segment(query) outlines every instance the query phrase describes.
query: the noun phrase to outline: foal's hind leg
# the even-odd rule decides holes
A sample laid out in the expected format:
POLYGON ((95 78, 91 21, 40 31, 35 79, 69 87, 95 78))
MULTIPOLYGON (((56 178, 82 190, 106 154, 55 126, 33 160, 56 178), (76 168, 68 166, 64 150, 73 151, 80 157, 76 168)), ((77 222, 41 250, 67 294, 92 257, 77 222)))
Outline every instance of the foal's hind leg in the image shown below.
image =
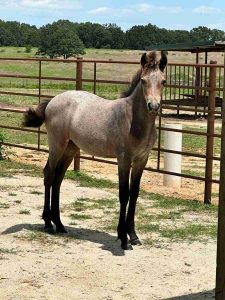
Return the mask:
POLYGON ((50 202, 51 187, 50 183, 49 164, 49 159, 44 169, 44 177, 45 193, 44 208, 43 212, 42 217, 45 223, 45 228, 44 226, 45 231, 50 232, 48 233, 53 233, 54 231, 51 221, 51 217, 50 202))
POLYGON ((51 210, 51 219, 54 223, 56 226, 56 231, 60 233, 66 233, 66 231, 61 221, 60 216, 59 201, 60 187, 66 171, 67 169, 71 163, 77 151, 78 151, 78 147, 71 141, 70 141, 62 157, 59 161, 56 168, 54 180, 52 184, 52 189, 51 210))
POLYGON ((67 145, 66 142, 63 146, 59 146, 59 144, 58 143, 58 148, 55 146, 50 146, 49 153, 49 155, 47 163, 44 169, 44 176, 45 196, 44 208, 43 212, 42 217, 45 223, 45 228, 44 226, 45 231, 50 232, 48 233, 53 233, 53 227, 51 221, 50 199, 51 193, 51 188, 55 175, 55 169, 59 160, 61 157, 67 145))
POLYGON ((130 241, 132 245, 141 245, 141 243, 136 233, 135 228, 135 220, 134 222, 136 205, 140 187, 140 182, 143 171, 148 159, 148 157, 142 158, 144 159, 134 161, 132 167, 131 177, 130 190, 130 197, 128 211, 126 221, 126 226, 127 232, 130 237, 130 241))

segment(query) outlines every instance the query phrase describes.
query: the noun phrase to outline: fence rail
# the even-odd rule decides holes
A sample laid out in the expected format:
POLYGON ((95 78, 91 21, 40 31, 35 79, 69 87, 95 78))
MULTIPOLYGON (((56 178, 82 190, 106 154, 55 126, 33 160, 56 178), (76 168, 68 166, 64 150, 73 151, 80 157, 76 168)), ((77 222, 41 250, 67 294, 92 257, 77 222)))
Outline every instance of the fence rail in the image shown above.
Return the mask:
MULTIPOLYGON (((146 168, 146 171, 156 172, 189 178, 199 180, 205 182, 205 203, 210 203, 211 199, 211 195, 212 183, 219 183, 219 180, 212 178, 213 161, 220 161, 220 157, 216 157, 213 152, 214 146, 214 138, 221 138, 221 135, 214 132, 214 126, 215 116, 222 114, 216 107, 216 95, 219 100, 222 99, 223 84, 222 71, 223 65, 218 65, 214 62, 207 64, 173 64, 169 63, 166 70, 167 82, 161 103, 161 112, 159 117, 158 134, 158 141, 157 146, 152 149, 157 153, 157 168, 146 168), (164 171, 161 167, 161 152, 178 153, 187 156, 205 159, 206 163, 206 172, 204 177, 185 174, 180 174, 164 171), (193 153, 185 151, 180 152, 164 149, 161 145, 161 140, 162 132, 167 130, 202 136, 206 137, 206 154, 193 153), (171 110, 176 112, 178 116, 182 111, 186 112, 201 113, 207 116, 207 132, 196 131, 192 130, 181 130, 165 128, 162 124, 162 117, 164 110, 171 110), (200 102, 202 98, 205 103, 200 102)), ((128 61, 94 60, 78 58, 73 60, 45 59, 39 58, 35 59, 11 58, 0 58, 0 78, 11 78, 31 80, 37 80, 37 93, 19 92, 0 89, 0 95, 21 96, 38 98, 37 104, 44 98, 51 98, 55 95, 42 94, 43 81, 47 80, 56 81, 62 81, 75 83, 74 87, 78 90, 83 90, 83 83, 93 83, 93 93, 96 93, 98 84, 128 85, 129 80, 116 80, 98 79, 97 74, 99 70, 98 65, 107 64, 138 65, 138 62, 128 61), (34 76, 30 76, 25 74, 4 74, 1 70, 1 61, 10 62, 25 62, 30 63, 36 62, 38 65, 38 75, 34 76), (42 66, 44 62, 53 63, 60 63, 75 64, 76 77, 72 77, 42 76, 42 66), (84 64, 93 64, 93 79, 84 78, 83 71, 84 64)), ((41 144, 41 135, 46 135, 45 131, 39 129, 35 130, 1 124, 0 128, 17 131, 33 133, 37 135, 37 147, 33 147, 14 143, 5 142, 4 145, 33 150, 48 152, 41 144)), ((79 155, 74 162, 75 169, 79 169, 80 165, 80 159, 94 160, 94 161, 112 164, 116 164, 116 162, 84 155, 79 155)), ((20 113, 24 113, 26 108, 3 105, 0 104, 0 111, 5 112, 20 113)))

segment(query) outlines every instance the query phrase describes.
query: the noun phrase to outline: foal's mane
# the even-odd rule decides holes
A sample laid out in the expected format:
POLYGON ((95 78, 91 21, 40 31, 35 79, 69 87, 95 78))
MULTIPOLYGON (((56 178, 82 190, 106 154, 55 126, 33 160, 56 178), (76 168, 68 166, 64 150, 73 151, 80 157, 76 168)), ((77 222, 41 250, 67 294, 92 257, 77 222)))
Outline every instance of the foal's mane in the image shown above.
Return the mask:
POLYGON ((141 67, 136 73, 133 77, 131 82, 130 85, 127 90, 122 92, 121 95, 122 99, 123 98, 130 96, 133 92, 138 84, 141 78, 143 72, 145 72, 150 69, 155 69, 159 62, 157 59, 157 56, 155 51, 153 51, 146 55, 147 61, 147 62, 144 67, 141 67))
POLYGON ((122 92, 121 95, 122 99, 123 98, 130 96, 133 92, 138 84, 141 78, 142 69, 139 69, 133 77, 131 82, 130 85, 127 90, 122 92))

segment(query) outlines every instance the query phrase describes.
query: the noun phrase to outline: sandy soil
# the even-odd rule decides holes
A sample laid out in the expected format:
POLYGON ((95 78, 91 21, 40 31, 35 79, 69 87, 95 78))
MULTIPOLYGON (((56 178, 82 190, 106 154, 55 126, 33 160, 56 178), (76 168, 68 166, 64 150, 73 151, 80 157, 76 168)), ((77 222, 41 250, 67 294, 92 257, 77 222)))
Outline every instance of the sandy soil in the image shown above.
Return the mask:
MULTIPOLYGON (((42 227, 42 222, 40 218, 43 199, 42 179, 17 175, 12 178, 0 178, 1 193, 0 198, 0 203, 7 203, 9 207, 1 206, 0 243, 0 298, 4 300, 57 299, 173 299, 213 299, 213 291, 215 280, 216 242, 208 242, 204 244, 198 242, 190 243, 176 243, 166 244, 162 243, 160 247, 152 247, 145 245, 136 248, 132 251, 124 252, 120 249, 120 245, 116 240, 115 232, 107 232, 98 227, 98 219, 86 220, 79 224, 67 226, 68 234, 64 236, 49 236, 40 231, 42 227), (20 214, 22 209, 27 209, 31 214, 20 214)), ((62 206, 67 206, 78 197, 99 198, 115 198, 117 192, 77 186, 73 181, 65 180, 62 187, 62 206)), ((64 210, 62 217, 65 224, 69 224, 68 210, 64 210)))

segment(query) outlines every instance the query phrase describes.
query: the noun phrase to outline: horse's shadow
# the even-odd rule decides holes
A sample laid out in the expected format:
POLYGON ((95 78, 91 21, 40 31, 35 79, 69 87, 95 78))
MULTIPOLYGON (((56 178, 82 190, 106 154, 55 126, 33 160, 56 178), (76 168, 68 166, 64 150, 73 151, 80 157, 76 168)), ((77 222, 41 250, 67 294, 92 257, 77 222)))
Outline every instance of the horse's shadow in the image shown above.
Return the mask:
POLYGON ((199 300, 203 299, 208 300, 206 299, 210 300, 215 299, 215 290, 211 290, 207 291, 194 294, 192 294, 181 296, 174 297, 168 298, 163 299, 165 300, 199 300))
MULTIPOLYGON (((102 249, 110 252, 115 256, 124 256, 125 254, 124 250, 121 249, 119 242, 116 241, 116 237, 108 233, 90 229, 78 228, 73 227, 69 226, 66 226, 67 234, 60 234, 59 233, 60 237, 70 238, 76 240, 89 241, 98 244, 100 244, 102 249)), ((1 233, 2 235, 6 234, 10 234, 22 231, 24 229, 32 231, 35 231, 44 232, 42 224, 18 224, 8 228, 1 233)))

